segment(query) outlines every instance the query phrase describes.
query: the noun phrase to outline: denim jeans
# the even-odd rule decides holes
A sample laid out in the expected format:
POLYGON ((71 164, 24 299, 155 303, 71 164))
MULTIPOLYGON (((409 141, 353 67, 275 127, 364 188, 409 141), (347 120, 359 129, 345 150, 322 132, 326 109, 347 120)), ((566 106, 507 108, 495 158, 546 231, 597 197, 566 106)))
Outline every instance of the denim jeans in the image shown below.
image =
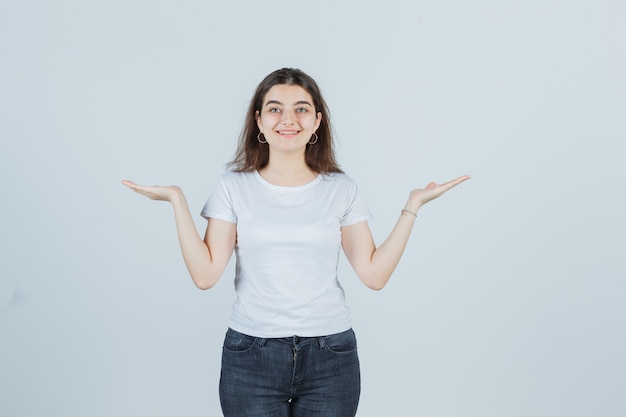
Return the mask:
POLYGON ((360 373, 355 334, 351 329, 341 333, 319 337, 255 338, 230 329, 226 333, 223 349, 220 385, 220 399, 224 417, 355 417, 360 394, 360 373))

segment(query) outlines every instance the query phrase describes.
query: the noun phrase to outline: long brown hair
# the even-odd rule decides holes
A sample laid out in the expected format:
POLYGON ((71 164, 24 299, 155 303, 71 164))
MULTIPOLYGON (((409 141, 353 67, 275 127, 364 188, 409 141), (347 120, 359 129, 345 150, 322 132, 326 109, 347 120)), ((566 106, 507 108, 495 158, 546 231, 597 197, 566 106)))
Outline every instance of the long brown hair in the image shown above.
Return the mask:
POLYGON ((257 137, 260 132, 257 125, 256 112, 261 110, 265 96, 274 85, 298 85, 311 95, 316 112, 322 112, 322 120, 317 131, 318 141, 314 144, 307 144, 305 155, 305 162, 313 171, 323 174, 335 172, 342 172, 335 158, 330 120, 330 114, 317 83, 309 76, 299 69, 289 68, 282 68, 271 73, 259 84, 250 103, 245 119, 245 123, 239 138, 238 147, 234 159, 227 165, 239 172, 250 172, 265 167, 269 161, 269 146, 258 141, 257 137))

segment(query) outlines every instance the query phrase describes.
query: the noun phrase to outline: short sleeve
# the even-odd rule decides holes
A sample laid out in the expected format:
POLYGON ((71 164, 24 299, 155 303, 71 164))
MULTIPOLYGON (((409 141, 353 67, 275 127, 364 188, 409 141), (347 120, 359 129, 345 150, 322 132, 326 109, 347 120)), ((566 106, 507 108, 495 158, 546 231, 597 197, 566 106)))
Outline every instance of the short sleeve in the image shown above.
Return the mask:
POLYGON ((350 178, 347 192, 346 209, 341 220, 341 227, 352 225, 362 221, 370 220, 373 217, 365 201, 359 192, 356 182, 350 178))
POLYGON ((232 223, 237 223, 237 217, 233 208, 232 197, 229 187, 229 182, 227 179, 227 175, 225 173, 220 179, 203 208, 200 215, 205 218, 214 218, 226 221, 232 223))

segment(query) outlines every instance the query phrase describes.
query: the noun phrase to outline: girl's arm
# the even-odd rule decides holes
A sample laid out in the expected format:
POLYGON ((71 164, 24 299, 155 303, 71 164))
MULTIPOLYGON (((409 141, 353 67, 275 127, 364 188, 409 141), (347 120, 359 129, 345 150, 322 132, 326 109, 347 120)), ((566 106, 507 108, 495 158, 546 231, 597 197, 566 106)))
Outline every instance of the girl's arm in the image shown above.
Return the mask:
POLYGON ((179 241, 184 260, 194 283, 199 288, 205 290, 211 288, 220 278, 233 252, 236 240, 236 225, 219 219, 209 219, 204 240, 200 237, 194 223, 183 192, 178 186, 141 186, 125 179, 122 183, 138 193, 154 200, 169 201, 173 207, 179 241))
POLYGON ((386 240, 376 249, 368 224, 364 221, 342 228, 342 246, 348 260, 363 283, 371 289, 380 290, 385 286, 398 263, 407 243, 413 227, 417 213, 424 204, 440 196, 447 191, 470 178, 469 176, 463 176, 443 184, 429 183, 425 189, 417 189, 412 191, 399 219, 386 240))

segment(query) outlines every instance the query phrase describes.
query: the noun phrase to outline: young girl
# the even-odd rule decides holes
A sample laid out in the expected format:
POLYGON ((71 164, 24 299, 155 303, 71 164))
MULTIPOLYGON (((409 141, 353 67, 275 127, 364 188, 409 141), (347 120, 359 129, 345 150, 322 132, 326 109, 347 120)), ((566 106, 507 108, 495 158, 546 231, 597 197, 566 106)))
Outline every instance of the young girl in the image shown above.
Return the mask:
POLYGON ((378 290, 385 286, 402 255, 420 207, 469 178, 464 176, 443 184, 430 183, 425 188, 412 190, 395 226, 383 244, 376 248, 367 221, 372 217, 353 180, 342 172, 335 159, 328 108, 315 81, 300 70, 283 68, 268 75, 258 86, 250 104, 236 155, 202 210, 202 216, 209 220, 204 238, 199 237, 181 188, 174 186, 141 186, 126 180, 122 182, 135 191, 152 199, 169 201, 173 206, 180 245, 186 265, 196 286, 208 290, 219 280, 234 250, 237 255, 235 285, 237 296, 223 348, 220 395, 224 417, 297 417, 301 416, 342 417, 355 416, 360 393, 360 374, 355 335, 351 328, 351 318, 336 274, 341 247, 360 280, 370 288, 378 290))

